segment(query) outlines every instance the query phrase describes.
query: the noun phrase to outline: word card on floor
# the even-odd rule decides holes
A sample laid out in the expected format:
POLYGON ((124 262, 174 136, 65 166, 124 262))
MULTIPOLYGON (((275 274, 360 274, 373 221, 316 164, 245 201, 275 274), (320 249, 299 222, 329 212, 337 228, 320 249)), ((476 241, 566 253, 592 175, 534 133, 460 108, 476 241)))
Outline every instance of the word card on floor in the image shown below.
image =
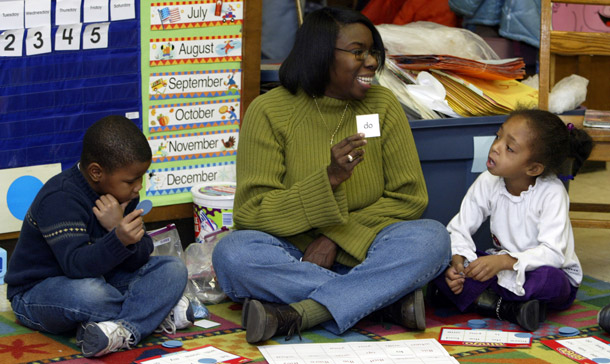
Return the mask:
POLYGON ((351 364, 355 363, 370 364, 388 364, 398 362, 408 364, 432 363, 441 364, 458 363, 436 339, 420 339, 412 340, 357 342, 329 343, 318 344, 314 343, 258 346, 258 348, 269 364, 287 364, 292 363, 313 364, 351 364))
POLYGON ((563 355, 577 362, 582 363, 594 364, 597 363, 610 363, 610 343, 598 337, 584 337, 580 338, 555 340, 542 340, 541 343, 549 347, 563 355))
POLYGON ((164 355, 143 360, 135 361, 139 364, 165 364, 169 363, 176 364, 182 364, 203 363, 212 364, 216 363, 235 364, 240 364, 252 361, 250 359, 226 352, 209 345, 171 353, 164 355))
POLYGON ((511 347, 516 348, 531 347, 532 334, 525 332, 508 331, 464 328, 452 328, 442 327, 439 337, 439 343, 447 345, 462 345, 466 346, 495 347, 511 347))

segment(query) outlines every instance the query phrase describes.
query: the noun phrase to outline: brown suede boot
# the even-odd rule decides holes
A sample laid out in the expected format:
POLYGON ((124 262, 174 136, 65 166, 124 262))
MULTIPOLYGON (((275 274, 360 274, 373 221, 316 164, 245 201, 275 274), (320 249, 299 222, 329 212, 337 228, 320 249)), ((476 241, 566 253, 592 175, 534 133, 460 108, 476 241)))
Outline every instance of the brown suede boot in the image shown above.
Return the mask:
POLYGON ((422 289, 418 289, 413 292, 405 296, 396 302, 386 307, 381 310, 382 318, 387 319, 392 322, 400 325, 406 328, 422 331, 426 329, 425 313, 425 309, 423 293, 422 289))
POLYGON ((264 304, 256 300, 250 300, 247 305, 247 324, 246 338, 247 342, 252 344, 265 341, 277 335, 286 335, 286 340, 289 340, 295 332, 301 337, 300 330, 302 322, 302 318, 298 312, 288 305, 276 305, 264 304))
MULTIPOLYGON (((244 329, 247 329, 248 307, 249 303, 253 299, 249 298, 246 298, 242 304, 241 324, 244 329)), ((259 300, 263 305, 267 305, 275 307, 283 305, 284 304, 277 303, 273 303, 261 301, 259 300)))

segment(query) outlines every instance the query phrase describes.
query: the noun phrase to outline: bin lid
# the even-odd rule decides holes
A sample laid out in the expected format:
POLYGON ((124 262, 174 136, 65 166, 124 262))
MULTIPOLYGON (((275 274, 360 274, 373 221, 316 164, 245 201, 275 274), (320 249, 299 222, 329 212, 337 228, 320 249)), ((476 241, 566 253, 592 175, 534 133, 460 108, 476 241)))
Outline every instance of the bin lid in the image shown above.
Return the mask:
POLYGON ((231 182, 220 182, 222 183, 205 184, 201 184, 193 186, 191 190, 193 196, 206 199, 217 200, 231 200, 234 198, 236 187, 235 183, 231 182))

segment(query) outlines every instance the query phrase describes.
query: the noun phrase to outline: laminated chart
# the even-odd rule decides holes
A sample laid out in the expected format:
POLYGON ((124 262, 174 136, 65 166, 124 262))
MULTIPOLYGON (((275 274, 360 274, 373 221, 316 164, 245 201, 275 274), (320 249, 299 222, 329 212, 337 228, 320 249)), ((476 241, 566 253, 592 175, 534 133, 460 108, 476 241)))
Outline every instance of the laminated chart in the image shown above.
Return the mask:
POLYGON ((160 2, 151 4, 150 19, 151 30, 185 29, 203 27, 214 27, 226 25, 239 25, 243 23, 243 4, 242 0, 226 0, 222 1, 212 0, 203 0, 201 1, 190 1, 160 2))
POLYGON ((400 363, 407 364, 423 364, 428 363, 443 364, 458 363, 439 342, 433 339, 416 339, 412 340, 400 340, 384 342, 352 342, 330 343, 311 343, 291 344, 258 346, 259 350, 269 364, 383 364, 396 364, 400 363))
POLYGON ((497 330, 476 329, 466 328, 455 328, 443 327, 439 336, 439 342, 444 345, 460 345, 486 347, 531 347, 532 341, 532 334, 524 332, 497 330))
POLYGON ((143 128, 153 154, 153 163, 148 171, 142 196, 150 197, 156 206, 188 202, 192 202, 191 187, 202 182, 234 182, 240 121, 242 110, 241 103, 243 79, 242 67, 244 8, 244 0, 193 0, 189 1, 153 1, 141 8, 142 80, 141 96, 144 123, 143 128))
POLYGON ((155 133, 165 131, 176 131, 188 129, 233 125, 239 125, 240 103, 240 99, 230 99, 226 100, 214 100, 199 102, 151 106, 149 110, 149 133, 155 133))
POLYGON ((149 87, 148 93, 150 100, 208 97, 229 96, 240 95, 241 87, 241 69, 215 69, 217 70, 178 72, 168 72, 154 73, 150 74, 149 87))
POLYGON ((238 129, 231 129, 229 130, 211 131, 164 136, 152 137, 149 138, 149 144, 153 154, 152 159, 153 163, 172 161, 215 157, 230 156, 236 155, 238 138, 238 129))
POLYGON ((151 169, 145 174, 146 186, 146 196, 155 196, 170 195, 180 193, 190 193, 190 189, 197 184, 215 182, 235 181, 235 161, 221 162, 178 167, 151 169))
POLYGON ((190 64, 205 63, 232 62, 239 62, 242 58, 242 45, 241 34, 233 34, 229 35, 208 36, 196 37, 168 38, 155 38, 150 40, 150 66, 190 64))

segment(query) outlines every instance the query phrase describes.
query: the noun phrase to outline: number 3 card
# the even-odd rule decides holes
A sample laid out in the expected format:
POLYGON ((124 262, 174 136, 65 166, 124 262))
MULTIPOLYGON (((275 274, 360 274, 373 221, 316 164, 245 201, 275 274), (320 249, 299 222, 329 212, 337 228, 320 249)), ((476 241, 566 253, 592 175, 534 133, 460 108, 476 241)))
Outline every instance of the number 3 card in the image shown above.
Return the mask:
POLYGON ((27 29, 26 46, 26 55, 35 55, 39 54, 48 53, 52 51, 51 46, 51 25, 46 25, 44 26, 35 27, 27 29))

